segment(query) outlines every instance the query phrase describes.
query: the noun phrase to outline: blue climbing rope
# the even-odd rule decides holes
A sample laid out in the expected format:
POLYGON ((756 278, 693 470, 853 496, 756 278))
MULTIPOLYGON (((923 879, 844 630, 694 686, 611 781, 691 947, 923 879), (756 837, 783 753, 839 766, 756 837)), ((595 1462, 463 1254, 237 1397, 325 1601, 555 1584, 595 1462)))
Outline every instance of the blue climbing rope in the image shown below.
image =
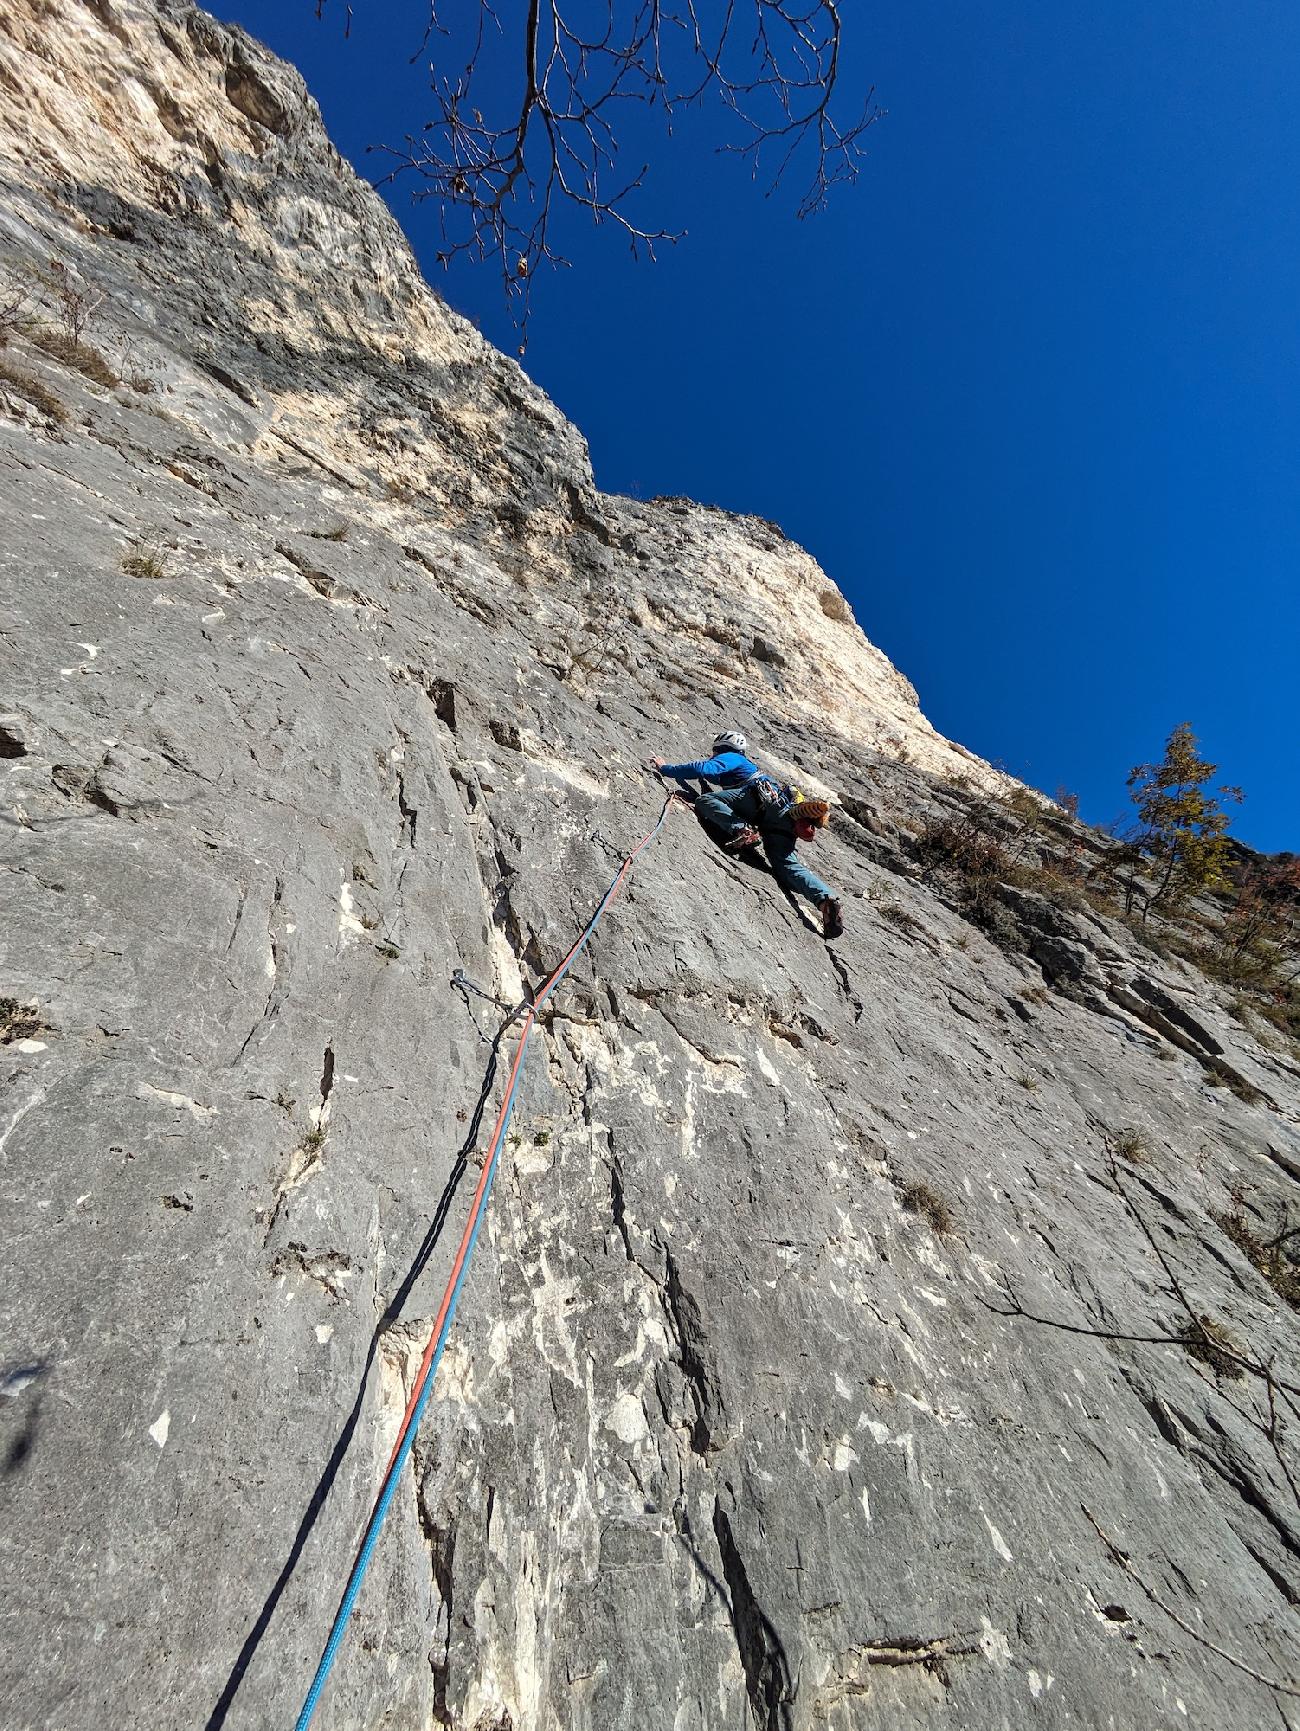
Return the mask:
POLYGON ((605 911, 619 891, 637 857, 658 834, 677 795, 669 793, 654 826, 626 856, 580 936, 528 1007, 486 1162, 437 1319, 408 1403, 402 1428, 315 1673, 295 1725, 295 1731, 307 1731, 333 1665, 373 1555, 389 1507, 413 1445, 457 1311, 513 1110, 522 1066, 538 1013, 590 941, 605 911))

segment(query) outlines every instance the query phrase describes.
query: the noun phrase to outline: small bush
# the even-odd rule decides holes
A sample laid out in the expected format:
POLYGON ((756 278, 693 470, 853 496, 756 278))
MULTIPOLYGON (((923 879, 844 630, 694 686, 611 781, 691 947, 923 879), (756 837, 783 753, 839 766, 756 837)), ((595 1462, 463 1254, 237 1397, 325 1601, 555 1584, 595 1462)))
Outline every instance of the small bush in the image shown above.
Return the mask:
POLYGON ((944 867, 956 872, 964 882, 966 903, 978 911, 985 909, 996 899, 999 885, 1008 877, 1009 861, 1001 843, 970 818, 959 820, 941 818, 929 822, 917 840, 917 853, 922 864, 931 867, 944 867))
POLYGON ((1300 1041, 1300 988, 1292 984, 1272 995, 1267 1001, 1263 1001, 1256 1006, 1260 1015, 1293 1040, 1300 1041))
POLYGON ((31 316, 28 309, 31 297, 30 289, 10 284, 0 287, 0 348, 5 347, 12 336, 26 333, 31 327, 31 316))
POLYGON ((318 1152, 324 1145, 326 1138, 326 1131, 323 1125, 315 1125, 307 1130, 299 1144, 301 1151, 310 1154, 318 1152))
POLYGON ((1245 1373, 1237 1360, 1244 1352, 1242 1344, 1226 1326, 1204 1312, 1199 1317, 1189 1317, 1176 1336, 1189 1355, 1210 1367, 1216 1375, 1229 1380, 1241 1380, 1245 1373))
POLYGON ((1048 1002, 1050 998, 1050 993, 1042 984, 1028 984, 1021 989, 1019 995, 1028 1002, 1037 1005, 1042 1005, 1048 1002))
POLYGON ((919 1215, 939 1237, 950 1236, 955 1230, 955 1218, 945 1198, 930 1185, 922 1181, 915 1181, 907 1185, 900 1194, 900 1204, 905 1211, 919 1215))
POLYGON ((0 358, 0 384, 6 385, 10 390, 30 403, 51 421, 60 425, 65 424, 68 418, 67 410, 62 403, 42 382, 5 359, 0 358))
POLYGON ((62 331, 73 343, 80 343, 87 327, 102 310, 106 298, 102 290, 88 282, 59 259, 51 258, 46 269, 38 273, 46 291, 53 294, 62 331))
POLYGON ((1025 788, 1014 788, 1008 795, 971 806, 960 816, 931 820, 915 843, 920 863, 931 869, 942 868, 952 873, 960 886, 962 910, 1002 948, 1012 953, 1025 949, 1025 939, 1005 891, 1009 887, 1035 892, 1055 907, 1081 912, 1088 908, 1091 892, 1083 868, 1080 843, 1073 837, 1066 852, 1046 845, 1060 823, 1050 804, 1025 788))
POLYGON ((1202 964, 1206 971, 1233 986, 1266 994, 1289 981, 1300 958, 1300 859, 1293 857, 1276 860, 1248 860, 1233 873, 1236 900, 1214 932, 1212 946, 1202 964))
POLYGON ((1038 1091, 1040 1085, 1038 1079, 1029 1074, 1023 1074, 1015 1078, 1017 1085, 1029 1093, 1034 1093, 1038 1091))
POLYGON ((1059 855, 1045 860, 1041 865, 1019 864, 1012 867, 1010 881, 1020 887, 1034 891, 1055 905, 1079 912, 1088 906, 1087 890, 1067 863, 1059 855))
POLYGON ((31 334, 30 340, 33 345, 55 361, 81 373, 93 382, 111 390, 121 382, 99 351, 66 332, 49 327, 44 327, 31 334))

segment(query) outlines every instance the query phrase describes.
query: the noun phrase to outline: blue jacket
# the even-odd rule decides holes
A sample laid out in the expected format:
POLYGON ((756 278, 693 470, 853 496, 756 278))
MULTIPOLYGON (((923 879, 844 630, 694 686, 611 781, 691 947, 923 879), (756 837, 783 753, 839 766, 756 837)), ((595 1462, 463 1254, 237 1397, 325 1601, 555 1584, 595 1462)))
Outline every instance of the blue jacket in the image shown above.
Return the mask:
POLYGON ((737 789, 744 786, 761 773, 756 765, 740 753, 733 751, 725 751, 712 758, 678 764, 661 766, 660 775, 680 781, 696 779, 713 783, 725 789, 737 789))

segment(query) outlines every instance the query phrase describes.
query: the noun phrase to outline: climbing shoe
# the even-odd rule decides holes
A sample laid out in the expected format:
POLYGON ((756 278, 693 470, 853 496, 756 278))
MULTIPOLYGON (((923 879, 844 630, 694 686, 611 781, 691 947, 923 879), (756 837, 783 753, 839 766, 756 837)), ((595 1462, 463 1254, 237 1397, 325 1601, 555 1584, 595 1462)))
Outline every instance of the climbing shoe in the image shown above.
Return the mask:
POLYGON ((761 838, 760 833, 756 828, 746 827, 727 839, 724 845, 727 850, 736 851, 759 844, 761 838))
POLYGON ((828 897, 820 904, 823 936, 827 939, 836 938, 843 933, 844 927, 840 903, 836 898, 828 897))

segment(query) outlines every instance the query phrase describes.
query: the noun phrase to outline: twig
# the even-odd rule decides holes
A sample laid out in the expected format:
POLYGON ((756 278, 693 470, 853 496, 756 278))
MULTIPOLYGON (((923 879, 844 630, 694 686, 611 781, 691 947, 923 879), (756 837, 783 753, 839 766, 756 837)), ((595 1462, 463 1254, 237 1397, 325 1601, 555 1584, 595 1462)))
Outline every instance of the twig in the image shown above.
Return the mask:
POLYGON ((489 0, 457 8, 452 23, 444 22, 438 0, 431 0, 417 59, 435 38, 444 46, 429 72, 435 112, 419 137, 379 147, 394 163, 380 184, 410 172, 426 183, 412 196, 438 204, 442 242, 436 257, 446 266, 460 256, 494 261, 525 341, 532 282, 539 267, 567 263, 552 240, 553 218, 566 203, 622 233, 635 255, 683 238, 681 231, 644 222, 631 213, 650 166, 621 171, 618 118, 632 102, 662 113, 669 135, 676 111, 714 97, 738 127, 742 136, 718 148, 748 158, 756 174, 767 147, 780 151, 766 191, 773 193, 806 147, 812 170, 796 211, 802 219, 823 208, 834 187, 857 179, 867 132, 880 115, 871 90, 852 125, 831 116, 841 85, 842 17, 836 0, 617 0, 571 13, 569 0, 529 0, 508 47, 518 58, 517 95, 506 114, 478 106, 477 77, 486 64, 487 35, 507 36, 489 0))
POLYGON ((1141 1589, 1152 1603, 1160 1609, 1181 1629, 1200 1644, 1266 1687, 1288 1695, 1300 1697, 1300 1687, 1266 1676, 1236 1655, 1219 1646, 1184 1620, 1147 1582, 1133 1565, 1128 1555, 1104 1530, 1086 1505, 1080 1504, 1082 1511, 1098 1535, 1111 1558, 1141 1589))

